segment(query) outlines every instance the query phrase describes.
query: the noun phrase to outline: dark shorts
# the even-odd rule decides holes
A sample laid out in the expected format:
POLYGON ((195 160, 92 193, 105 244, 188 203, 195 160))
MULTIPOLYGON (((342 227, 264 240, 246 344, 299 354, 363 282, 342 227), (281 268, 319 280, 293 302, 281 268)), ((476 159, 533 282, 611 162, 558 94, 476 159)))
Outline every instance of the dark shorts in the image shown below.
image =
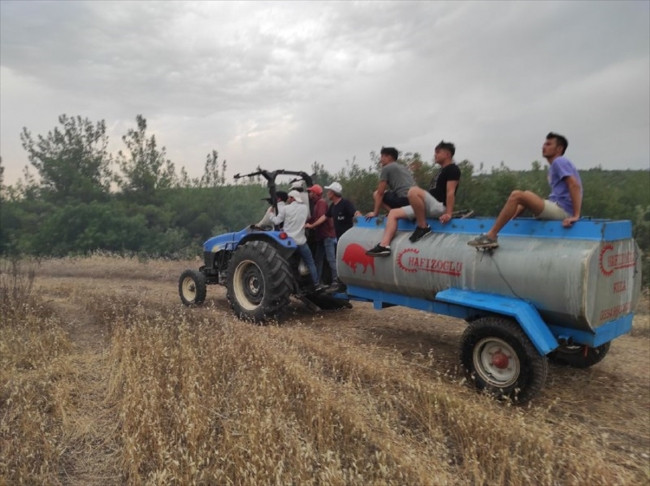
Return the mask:
POLYGON ((394 192, 388 191, 383 194, 383 202, 391 208, 398 208, 409 205, 409 201, 407 197, 401 197, 397 196, 394 192))

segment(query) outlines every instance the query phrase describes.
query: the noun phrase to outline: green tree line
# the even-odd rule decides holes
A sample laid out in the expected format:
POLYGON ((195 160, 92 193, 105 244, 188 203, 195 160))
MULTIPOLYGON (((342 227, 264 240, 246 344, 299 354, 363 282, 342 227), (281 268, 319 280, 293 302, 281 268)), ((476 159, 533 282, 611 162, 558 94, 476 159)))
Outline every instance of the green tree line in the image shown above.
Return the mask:
MULTIPOLYGON (((214 150, 207 154, 202 177, 190 178, 184 167, 177 169, 155 137, 147 133, 147 121, 141 114, 136 116, 135 125, 121 137, 125 147, 115 155, 109 153, 105 122, 61 115, 57 126, 45 135, 34 135, 25 127, 20 136, 30 164, 24 169, 23 178, 14 185, 4 185, 2 162, 0 158, 0 255, 60 256, 100 251, 170 257, 200 254, 202 241, 213 235, 240 229, 260 219, 268 204, 261 199, 268 196, 264 180, 256 179, 235 183, 226 177, 227 165, 214 150)), ((650 170, 606 170, 596 167, 580 172, 584 187, 583 217, 632 220, 636 240, 647 256, 650 248, 650 170)), ((487 171, 467 160, 458 161, 462 176, 457 195, 457 209, 473 209, 477 216, 495 216, 513 189, 529 189, 545 197, 548 192, 546 162, 532 161, 530 171, 513 171, 504 164, 487 171)), ((344 186, 344 194, 362 211, 370 210, 379 170, 379 154, 370 151, 368 162, 363 165, 353 159, 337 172, 328 171, 324 165, 316 162, 305 168, 318 184, 325 185, 337 180, 344 186)), ((419 153, 401 153, 398 162, 408 166, 420 187, 427 187, 438 169, 419 153)), ((648 257, 644 261, 644 282, 648 282, 648 257)), ((284 167, 263 167, 272 171, 284 167)))

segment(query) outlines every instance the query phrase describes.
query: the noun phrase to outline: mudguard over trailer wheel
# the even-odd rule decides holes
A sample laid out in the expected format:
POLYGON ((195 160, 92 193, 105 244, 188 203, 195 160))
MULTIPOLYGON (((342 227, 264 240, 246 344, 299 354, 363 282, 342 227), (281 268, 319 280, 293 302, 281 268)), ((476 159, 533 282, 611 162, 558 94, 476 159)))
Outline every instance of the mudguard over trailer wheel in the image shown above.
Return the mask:
POLYGON ((461 354, 461 362, 467 373, 478 388, 496 396, 511 399, 516 403, 522 404, 528 401, 542 389, 545 383, 548 371, 548 362, 546 356, 540 355, 518 324, 511 319, 496 317, 484 317, 469 324, 462 337, 461 354))
POLYGON ((182 303, 187 306, 202 304, 205 300, 206 296, 206 282, 205 275, 199 271, 187 269, 182 273, 179 279, 179 293, 182 303))
POLYGON ((259 323, 275 318, 289 305, 289 299, 294 287, 294 280, 288 262, 281 256, 273 245, 264 241, 257 240, 240 245, 234 253, 229 263, 227 281, 227 298, 235 314, 241 319, 259 323))
POLYGON ((581 345, 565 345, 561 346, 549 354, 549 360, 554 363, 568 366, 576 368, 587 368, 602 361, 610 349, 611 341, 594 348, 581 345))

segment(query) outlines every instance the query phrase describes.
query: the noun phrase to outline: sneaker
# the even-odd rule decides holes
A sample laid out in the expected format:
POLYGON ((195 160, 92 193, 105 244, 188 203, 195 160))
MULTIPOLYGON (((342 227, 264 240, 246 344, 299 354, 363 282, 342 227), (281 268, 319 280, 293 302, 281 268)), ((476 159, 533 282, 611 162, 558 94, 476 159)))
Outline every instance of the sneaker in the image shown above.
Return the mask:
POLYGON ((367 251, 366 250, 366 255, 373 257, 383 257, 390 256, 391 252, 391 251, 390 247, 386 247, 382 246, 378 243, 375 247, 367 251))
POLYGON ((431 229, 429 225, 425 226, 427 227, 422 228, 418 226, 416 228, 409 238, 410 242, 414 243, 416 242, 431 232, 431 229))
POLYGON ((499 247, 497 239, 493 239, 482 233, 480 236, 468 242, 467 244, 478 249, 493 249, 499 247))
POLYGON ((312 290, 312 293, 319 293, 324 291, 327 287, 322 284, 318 283, 320 284, 314 286, 312 290))
POLYGON ((338 293, 342 293, 346 291, 347 290, 347 286, 343 283, 339 281, 335 281, 327 288, 326 292, 329 294, 338 293))

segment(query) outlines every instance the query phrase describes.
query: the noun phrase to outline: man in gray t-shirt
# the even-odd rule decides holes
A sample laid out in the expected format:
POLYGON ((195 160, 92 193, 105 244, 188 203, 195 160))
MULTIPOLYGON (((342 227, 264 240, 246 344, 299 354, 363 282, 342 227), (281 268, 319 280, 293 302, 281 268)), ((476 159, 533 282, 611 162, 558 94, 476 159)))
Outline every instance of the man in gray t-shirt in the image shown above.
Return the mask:
POLYGON ((382 206, 388 210, 405 206, 409 204, 407 195, 410 188, 416 185, 412 175, 408 168, 396 162, 398 155, 397 149, 390 147, 382 147, 380 162, 382 166, 379 179, 379 183, 376 190, 373 194, 374 206, 373 211, 366 214, 367 218, 377 216, 382 206))

